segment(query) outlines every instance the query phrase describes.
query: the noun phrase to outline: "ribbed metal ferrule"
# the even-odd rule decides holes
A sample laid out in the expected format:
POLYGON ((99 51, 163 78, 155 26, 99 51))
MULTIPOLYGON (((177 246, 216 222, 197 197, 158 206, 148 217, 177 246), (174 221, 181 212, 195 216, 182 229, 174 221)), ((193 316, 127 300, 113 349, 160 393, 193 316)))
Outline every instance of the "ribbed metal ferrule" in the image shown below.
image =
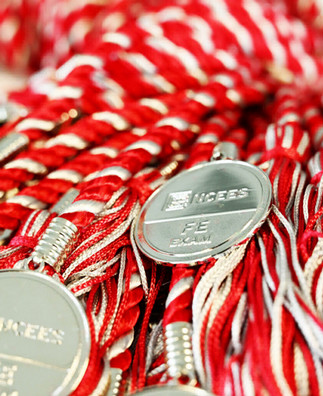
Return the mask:
POLYGON ((63 213, 68 206, 72 203, 79 193, 79 190, 78 190, 74 188, 70 188, 50 210, 52 213, 56 213, 59 215, 63 213))
POLYGON ((117 368, 110 368, 110 384, 107 392, 105 396, 120 396, 123 394, 122 383, 122 370, 117 368))
POLYGON ((71 244, 76 236, 78 231, 77 227, 71 222, 63 218, 55 217, 51 222, 38 243, 32 255, 33 261, 37 264, 45 263, 51 265, 57 270, 59 269, 66 256, 69 251, 71 244))
POLYGON ((185 376, 191 381, 196 379, 195 373, 191 339, 192 337, 192 327, 190 323, 184 322, 175 322, 166 326, 164 335, 166 354, 166 361, 169 377, 176 379, 185 376))

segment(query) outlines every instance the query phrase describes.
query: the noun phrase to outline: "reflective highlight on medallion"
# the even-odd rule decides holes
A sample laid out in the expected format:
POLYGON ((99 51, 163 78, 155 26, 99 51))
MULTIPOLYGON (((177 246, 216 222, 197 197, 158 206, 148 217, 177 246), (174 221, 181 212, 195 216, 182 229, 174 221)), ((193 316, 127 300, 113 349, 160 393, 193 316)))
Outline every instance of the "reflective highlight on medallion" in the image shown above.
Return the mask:
POLYGON ((6 270, 0 272, 0 394, 20 396, 42 396, 46 395, 63 396, 70 394, 78 385, 86 369, 90 347, 90 339, 88 326, 84 311, 77 299, 61 284, 45 275, 30 271, 6 270))
POLYGON ((221 253, 250 236, 260 225, 267 216, 271 200, 271 184, 266 174, 258 168, 242 161, 226 160, 220 160, 202 164, 182 173, 169 181, 152 195, 143 207, 136 228, 136 240, 139 247, 146 255, 160 262, 196 264, 196 262, 221 253))

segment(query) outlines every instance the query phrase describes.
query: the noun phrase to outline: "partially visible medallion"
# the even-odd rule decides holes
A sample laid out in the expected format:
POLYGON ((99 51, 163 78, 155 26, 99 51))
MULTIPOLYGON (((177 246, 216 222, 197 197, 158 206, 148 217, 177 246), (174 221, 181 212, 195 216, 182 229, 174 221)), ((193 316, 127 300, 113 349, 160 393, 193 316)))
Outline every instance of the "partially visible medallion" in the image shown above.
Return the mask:
POLYGON ((219 255, 249 237, 262 223, 268 215, 272 196, 272 190, 270 182, 266 174, 258 168, 245 162, 232 160, 218 160, 199 165, 181 173, 167 182, 149 198, 143 207, 136 225, 136 242, 144 254, 157 261, 174 264, 184 263, 192 264, 210 257, 219 255))
POLYGON ((0 276, 0 395, 29 396, 67 396, 78 386, 87 366, 90 347, 90 335, 85 313, 81 305, 74 295, 58 282, 48 276, 31 271, 9 270, 2 270, 0 276))

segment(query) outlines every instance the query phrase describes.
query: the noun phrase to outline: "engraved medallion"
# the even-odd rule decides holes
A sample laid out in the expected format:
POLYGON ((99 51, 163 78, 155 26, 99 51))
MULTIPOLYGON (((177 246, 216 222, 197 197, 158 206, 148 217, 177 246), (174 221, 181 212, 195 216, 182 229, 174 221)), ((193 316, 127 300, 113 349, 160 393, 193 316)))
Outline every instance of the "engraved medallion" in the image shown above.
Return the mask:
POLYGON ((202 389, 196 388, 191 386, 183 385, 166 385, 168 386, 153 387, 147 388, 135 394, 138 396, 160 396, 165 395, 166 392, 168 395, 177 396, 214 396, 214 395, 202 389))
POLYGON ((9 270, 2 270, 0 276, 0 395, 31 396, 63 396, 68 395, 78 386, 87 366, 90 347, 90 336, 85 313, 81 305, 74 295, 61 284, 48 276, 31 271, 9 270))
POLYGON ((270 181, 265 173, 258 168, 245 162, 232 160, 220 160, 202 164, 181 173, 167 182, 162 187, 152 194, 143 207, 136 225, 136 242, 144 254, 157 261, 174 264, 183 263, 192 264, 210 257, 219 255, 249 237, 260 226, 267 216, 271 202, 272 192, 270 181))

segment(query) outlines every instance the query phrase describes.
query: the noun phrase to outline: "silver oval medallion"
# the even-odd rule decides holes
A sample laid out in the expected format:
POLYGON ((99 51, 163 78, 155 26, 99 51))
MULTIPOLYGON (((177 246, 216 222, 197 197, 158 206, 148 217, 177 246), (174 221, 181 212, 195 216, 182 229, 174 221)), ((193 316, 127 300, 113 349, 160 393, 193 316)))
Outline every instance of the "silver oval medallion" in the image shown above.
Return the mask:
POLYGON ((191 386, 183 385, 169 385, 163 386, 149 387, 135 394, 135 395, 140 396, 160 396, 165 395, 166 392, 168 395, 177 396, 214 396, 214 395, 202 389, 196 388, 191 386))
POLYGON ((153 193, 142 208, 136 227, 136 240, 137 244, 144 254, 157 261, 173 264, 183 263, 192 264, 210 257, 217 256, 250 236, 261 224, 267 216, 271 202, 272 190, 270 182, 266 174, 258 168, 245 162, 229 160, 220 160, 202 164, 181 173, 164 184, 160 189, 153 193))
POLYGON ((81 305, 74 295, 58 282, 45 275, 31 271, 9 270, 2 270, 0 276, 0 394, 26 396, 63 396, 68 395, 77 387, 87 367, 90 348, 90 335, 85 313, 81 305))

